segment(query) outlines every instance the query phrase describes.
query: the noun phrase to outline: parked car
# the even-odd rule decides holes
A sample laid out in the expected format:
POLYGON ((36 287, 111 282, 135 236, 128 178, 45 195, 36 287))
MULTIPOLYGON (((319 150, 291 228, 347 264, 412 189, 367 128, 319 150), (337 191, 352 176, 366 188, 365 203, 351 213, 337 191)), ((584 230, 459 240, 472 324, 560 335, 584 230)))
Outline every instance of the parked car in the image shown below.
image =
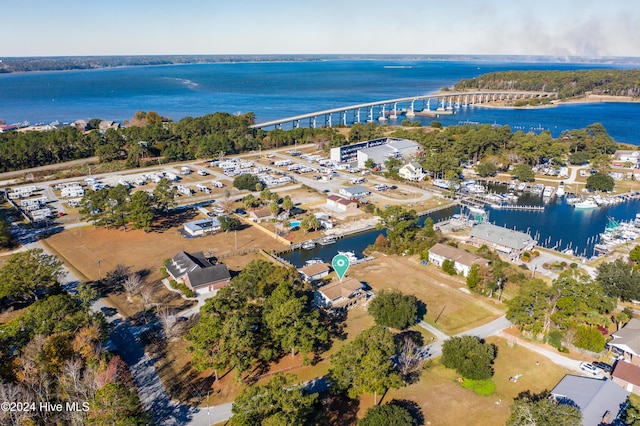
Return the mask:
POLYGON ((581 362, 579 366, 581 370, 582 370, 595 376, 595 375, 599 374, 595 366, 590 363, 585 362, 581 362))
POLYGON ((592 363, 593 366, 604 371, 606 373, 610 373, 612 370, 612 366, 606 363, 598 361, 592 363))

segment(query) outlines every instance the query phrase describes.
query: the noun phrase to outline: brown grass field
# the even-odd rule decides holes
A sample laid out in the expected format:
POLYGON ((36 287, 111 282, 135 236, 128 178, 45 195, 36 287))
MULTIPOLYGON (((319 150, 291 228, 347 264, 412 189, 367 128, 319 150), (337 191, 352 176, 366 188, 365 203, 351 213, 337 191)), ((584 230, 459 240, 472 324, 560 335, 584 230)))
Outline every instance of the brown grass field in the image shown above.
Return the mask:
MULTIPOLYGON (((479 396, 472 391, 464 388, 456 382, 457 375, 454 370, 445 369, 436 359, 430 369, 423 372, 421 380, 415 384, 398 389, 389 390, 383 399, 383 403, 396 399, 409 399, 418 402, 427 425, 464 425, 491 426, 505 423, 509 415, 509 407, 514 398, 522 391, 528 390, 537 393, 546 389, 550 390, 568 371, 546 359, 522 347, 509 345, 506 340, 492 337, 487 342, 496 344, 499 352, 494 364, 495 372, 493 379, 497 389, 491 396, 479 396), (508 378, 519 374, 523 374, 517 383, 510 382, 508 378)), ((363 395, 360 400, 360 416, 373 404, 373 395, 363 395)))
POLYGON ((375 260, 351 267, 348 274, 370 285, 375 291, 397 289, 403 293, 413 295, 426 304, 427 312, 424 321, 436 326, 449 335, 453 335, 490 321, 504 314, 505 308, 496 302, 479 295, 466 293, 466 284, 463 277, 457 276, 449 276, 438 268, 431 265, 421 265, 418 258, 414 256, 410 257, 387 256, 380 253, 374 253, 375 260))

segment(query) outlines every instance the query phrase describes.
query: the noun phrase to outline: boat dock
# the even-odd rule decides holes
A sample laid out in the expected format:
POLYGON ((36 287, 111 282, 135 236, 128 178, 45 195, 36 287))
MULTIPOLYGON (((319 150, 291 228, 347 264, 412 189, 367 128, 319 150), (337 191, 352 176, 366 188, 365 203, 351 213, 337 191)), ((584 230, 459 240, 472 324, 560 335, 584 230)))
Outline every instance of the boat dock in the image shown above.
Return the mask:
POLYGON ((491 204, 490 207, 494 209, 505 210, 510 210, 533 211, 537 211, 541 212, 544 211, 544 206, 524 205, 497 204, 491 204))

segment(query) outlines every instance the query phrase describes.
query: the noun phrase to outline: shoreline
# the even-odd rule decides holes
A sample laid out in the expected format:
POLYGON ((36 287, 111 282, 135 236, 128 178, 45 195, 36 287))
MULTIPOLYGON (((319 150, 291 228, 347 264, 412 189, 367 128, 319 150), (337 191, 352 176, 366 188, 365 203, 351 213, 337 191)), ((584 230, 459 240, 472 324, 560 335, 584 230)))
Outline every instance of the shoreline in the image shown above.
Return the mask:
POLYGON ((487 108, 499 109, 518 110, 537 109, 552 108, 563 105, 575 105, 601 103, 640 103, 640 98, 634 98, 629 96, 595 95, 588 94, 579 97, 563 100, 553 100, 550 104, 540 105, 533 105, 517 106, 504 102, 493 102, 489 104, 478 104, 473 106, 487 108))

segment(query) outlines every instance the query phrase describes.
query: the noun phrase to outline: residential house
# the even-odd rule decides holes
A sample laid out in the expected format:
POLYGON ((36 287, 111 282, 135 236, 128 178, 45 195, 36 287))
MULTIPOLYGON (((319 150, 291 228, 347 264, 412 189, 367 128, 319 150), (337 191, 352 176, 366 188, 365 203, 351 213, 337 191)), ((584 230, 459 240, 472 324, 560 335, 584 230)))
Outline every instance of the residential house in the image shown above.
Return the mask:
POLYGON ((250 211, 249 213, 249 217, 256 222, 268 221, 272 219, 273 218, 273 214, 269 206, 267 206, 262 208, 250 211))
POLYGON ((408 180, 415 181, 419 181, 424 179, 425 175, 424 171, 422 167, 419 163, 415 162, 411 162, 406 164, 399 169, 398 174, 401 178, 408 180))
POLYGON ((612 380, 617 384, 629 392, 640 395, 640 367, 632 364, 623 360, 619 360, 615 365, 611 375, 612 380))
POLYGON ((340 194, 350 199, 353 198, 357 198, 366 196, 370 194, 370 191, 366 188, 362 186, 356 185, 357 186, 345 187, 339 189, 339 194, 340 194))
POLYGON ((632 318, 626 325, 619 330, 611 334, 613 339, 606 345, 622 355, 626 361, 636 366, 640 366, 640 320, 632 318))
POLYGON ((616 150, 613 155, 614 159, 614 162, 618 163, 622 163, 629 162, 633 163, 634 165, 637 164, 640 159, 640 151, 634 150, 616 150))
POLYGON ((621 415, 625 408, 629 392, 607 379, 570 375, 565 375, 561 381, 551 390, 552 397, 559 403, 577 406, 583 415, 582 426, 596 426, 613 424, 621 415))
POLYGON ((218 219, 214 217, 215 218, 204 219, 185 223, 183 226, 184 231, 192 236, 202 236, 209 233, 213 233, 218 231, 222 228, 218 219))
POLYGON ((437 244, 428 250, 429 257, 429 261, 437 266, 441 267, 444 261, 447 260, 454 262, 454 266, 457 273, 466 277, 468 274, 472 265, 477 264, 483 266, 488 266, 490 262, 488 260, 465 251, 445 244, 437 244))
POLYGON ((530 250, 534 247, 535 242, 530 235, 517 231, 487 223, 483 223, 477 225, 472 228, 468 242, 477 246, 487 245, 488 247, 511 257, 515 257, 521 255, 525 250, 530 250))
POLYGON ((324 277, 329 275, 330 269, 329 265, 322 263, 316 263, 304 267, 297 270, 303 279, 304 280, 310 282, 322 279, 324 277))
POLYGON ((358 204, 349 199, 336 195, 332 194, 327 197, 327 206, 335 210, 342 212, 353 211, 358 208, 358 204))
POLYGON ((317 306, 339 309, 349 309, 355 306, 362 301, 366 299, 366 294, 363 283, 354 278, 349 278, 342 281, 335 281, 318 288, 315 292, 315 302, 317 306))
POLYGON ((216 291, 228 285, 230 281, 230 274, 225 264, 221 263, 214 264, 209 261, 202 252, 190 253, 180 251, 166 264, 166 269, 171 278, 178 282, 182 282, 195 292, 199 293, 216 291))

